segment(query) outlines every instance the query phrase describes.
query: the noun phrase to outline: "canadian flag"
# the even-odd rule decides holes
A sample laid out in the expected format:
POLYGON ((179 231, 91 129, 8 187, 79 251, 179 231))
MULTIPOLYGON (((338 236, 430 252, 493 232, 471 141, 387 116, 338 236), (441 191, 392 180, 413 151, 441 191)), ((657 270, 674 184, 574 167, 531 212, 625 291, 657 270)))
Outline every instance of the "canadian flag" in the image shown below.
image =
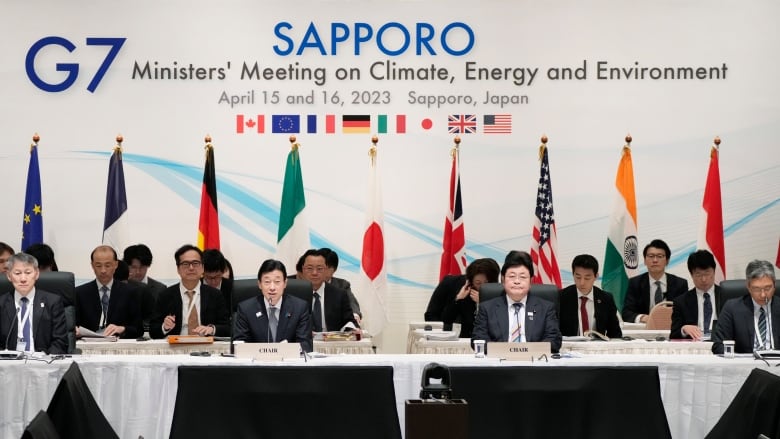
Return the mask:
POLYGON ((264 133, 264 115, 257 115, 255 119, 250 116, 248 117, 243 114, 236 115, 236 133, 241 134, 248 132, 256 131, 258 134, 264 133))

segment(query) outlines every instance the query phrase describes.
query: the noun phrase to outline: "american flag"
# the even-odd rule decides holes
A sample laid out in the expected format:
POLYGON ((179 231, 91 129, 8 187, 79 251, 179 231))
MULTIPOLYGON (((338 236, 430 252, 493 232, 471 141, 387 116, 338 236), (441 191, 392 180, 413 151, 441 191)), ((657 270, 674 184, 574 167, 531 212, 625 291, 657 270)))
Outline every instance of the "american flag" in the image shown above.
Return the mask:
POLYGON ((450 178, 449 205, 449 209, 445 221, 443 237, 443 250, 441 258, 440 273, 440 281, 447 275, 459 275, 465 273, 466 266, 465 243, 465 233, 464 228, 460 184, 458 151, 456 147, 452 152, 452 165, 450 178))
POLYGON ((477 125, 477 115, 448 115, 448 134, 471 134, 476 133, 477 125))
POLYGON ((533 283, 556 284, 558 288, 562 287, 561 277, 556 255, 557 249, 557 234, 554 219, 553 202, 547 148, 543 144, 540 149, 540 159, 541 163, 534 222, 531 246, 531 255, 534 267, 534 274, 533 283))
POLYGON ((484 115, 483 122, 483 133, 488 134, 511 134, 512 128, 512 114, 496 114, 494 115, 484 115))

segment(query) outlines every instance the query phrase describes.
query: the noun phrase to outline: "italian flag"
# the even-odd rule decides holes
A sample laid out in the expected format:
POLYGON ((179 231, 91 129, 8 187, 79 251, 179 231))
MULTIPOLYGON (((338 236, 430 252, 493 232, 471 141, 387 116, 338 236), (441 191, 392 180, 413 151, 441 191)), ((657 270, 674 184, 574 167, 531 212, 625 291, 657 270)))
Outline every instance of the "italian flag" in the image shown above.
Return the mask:
POLYGON ((367 206, 361 261, 361 288, 356 292, 363 314, 363 320, 362 327, 372 336, 379 334, 387 322, 387 316, 385 304, 385 297, 387 286, 387 278, 383 226, 383 209, 379 173, 377 167, 377 155, 375 144, 370 151, 370 159, 367 206))
POLYGON ((624 300, 628 279, 636 275, 639 262, 639 255, 637 234, 637 214, 632 161, 630 149, 627 144, 622 151, 622 156, 618 168, 615 183, 617 192, 612 214, 610 218, 602 278, 602 288, 613 294, 617 305, 621 308, 624 300))
POLYGON ((283 262, 289 273, 293 272, 298 258, 310 248, 309 230, 305 215, 305 198, 298 144, 294 143, 288 155, 286 164, 280 210, 277 245, 277 258, 283 262))
POLYGON ((710 162, 702 202, 703 216, 697 244, 698 249, 706 249, 712 253, 716 261, 715 283, 718 284, 725 279, 725 254, 722 201, 721 194, 721 187, 719 173, 719 153, 717 147, 712 147, 710 155, 710 162))

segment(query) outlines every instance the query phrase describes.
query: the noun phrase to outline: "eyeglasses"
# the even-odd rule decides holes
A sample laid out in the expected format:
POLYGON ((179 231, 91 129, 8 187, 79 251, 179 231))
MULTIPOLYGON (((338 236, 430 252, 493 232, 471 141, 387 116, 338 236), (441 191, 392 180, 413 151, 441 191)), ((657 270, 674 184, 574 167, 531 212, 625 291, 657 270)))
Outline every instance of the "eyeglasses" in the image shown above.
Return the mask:
POLYGON ((201 261, 183 261, 178 264, 179 267, 184 268, 199 268, 203 265, 201 261))
POLYGON ((304 271, 309 272, 322 272, 327 268, 324 266, 305 266, 304 269, 304 271))
POLYGON ((666 258, 666 255, 664 254, 647 254, 645 257, 648 259, 655 259, 662 260, 666 258))
POLYGON ((762 293, 767 294, 773 291, 774 287, 775 286, 769 285, 762 287, 755 286, 757 287, 749 287, 749 291, 752 293, 757 294, 762 293))

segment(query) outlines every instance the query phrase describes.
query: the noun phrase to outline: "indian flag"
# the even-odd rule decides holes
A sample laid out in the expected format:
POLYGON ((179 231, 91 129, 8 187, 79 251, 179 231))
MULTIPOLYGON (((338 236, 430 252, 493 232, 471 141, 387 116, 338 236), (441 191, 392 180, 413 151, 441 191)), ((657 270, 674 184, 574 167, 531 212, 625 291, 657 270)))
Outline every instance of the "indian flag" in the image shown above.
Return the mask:
POLYGON ((610 219, 602 279, 602 288, 613 294, 617 305, 622 309, 624 298, 628 283, 628 279, 636 275, 639 262, 638 251, 637 213, 632 161, 630 149, 627 144, 622 151, 622 156, 618 168, 615 183, 617 192, 612 214, 610 219))
POLYGON ((305 198, 298 144, 295 143, 288 155, 286 165, 280 210, 277 245, 277 259, 282 260, 289 273, 293 272, 298 258, 310 248, 310 242, 308 226, 305 215, 305 198))

